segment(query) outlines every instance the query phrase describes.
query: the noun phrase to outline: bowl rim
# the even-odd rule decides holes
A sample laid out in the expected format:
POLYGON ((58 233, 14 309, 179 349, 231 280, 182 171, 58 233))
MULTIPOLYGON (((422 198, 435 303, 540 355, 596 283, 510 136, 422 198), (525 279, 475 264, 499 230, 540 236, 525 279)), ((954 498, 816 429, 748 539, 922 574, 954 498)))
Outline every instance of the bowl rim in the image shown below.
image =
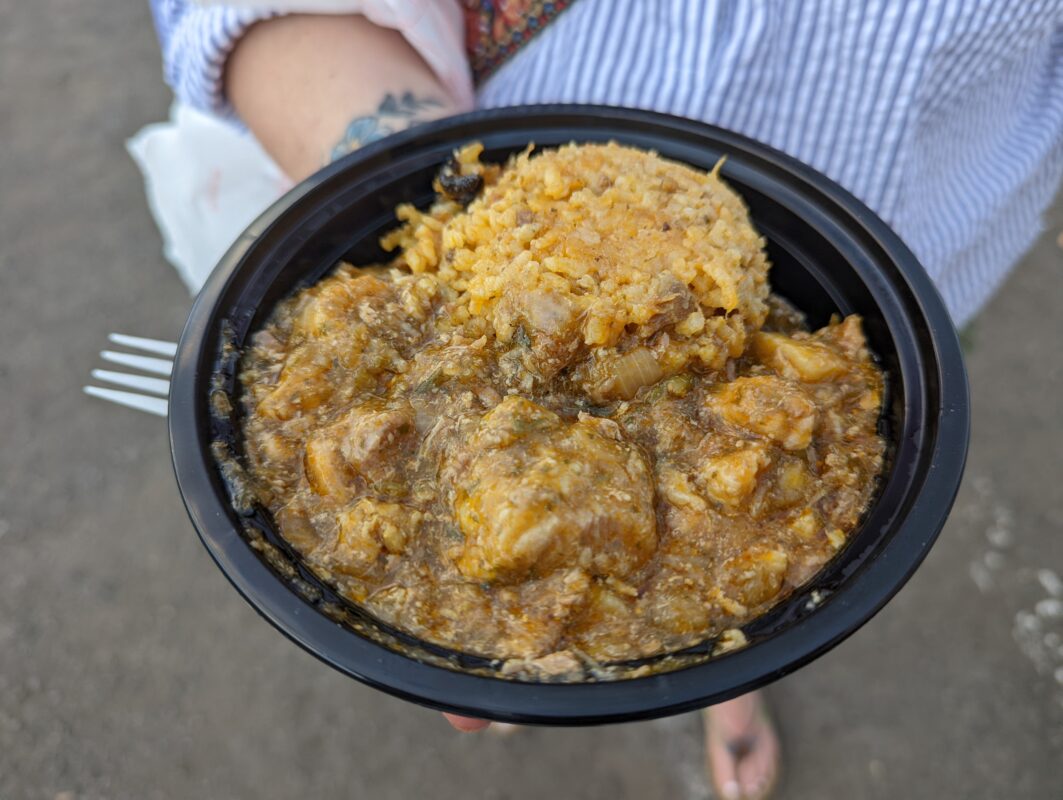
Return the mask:
POLYGON ((377 689, 440 710, 527 724, 597 724, 649 718, 683 712, 734 697, 790 673, 831 649, 873 617, 899 590, 922 562, 945 522, 959 487, 967 454, 970 425, 968 384, 958 337, 939 293, 915 256, 888 225, 848 191, 805 164, 762 143, 719 127, 654 112, 605 106, 553 104, 476 111, 428 123, 373 143, 326 167, 297 185, 252 222, 223 256, 195 300, 181 336, 171 379, 168 425, 175 476, 189 517, 212 558, 243 598, 283 634, 325 663, 377 689), (531 119, 545 117, 611 125, 621 137, 627 125, 649 126, 671 135, 705 139, 782 172, 868 237, 904 280, 922 317, 912 322, 927 329, 933 348, 940 403, 926 412, 935 415, 937 427, 925 477, 895 531, 860 569, 860 592, 843 591, 768 639, 697 665, 674 671, 615 681, 568 683, 531 683, 463 673, 410 658, 345 629, 310 606, 272 571, 237 530, 207 471, 213 468, 208 447, 198 440, 208 399, 196 393, 202 382, 205 349, 217 305, 255 243, 300 200, 351 168, 478 123, 527 125, 531 119), (338 640, 337 627, 348 635, 338 640))

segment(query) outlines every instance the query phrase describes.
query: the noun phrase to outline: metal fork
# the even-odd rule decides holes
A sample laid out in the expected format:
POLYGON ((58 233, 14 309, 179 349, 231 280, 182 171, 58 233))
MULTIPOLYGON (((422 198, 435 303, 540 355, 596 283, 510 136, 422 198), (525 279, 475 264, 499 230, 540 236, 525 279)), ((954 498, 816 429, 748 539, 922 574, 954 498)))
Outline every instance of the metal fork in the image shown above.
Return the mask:
MULTIPOLYGON (((167 414, 167 399, 170 383, 168 379, 102 369, 93 369, 90 376, 98 381, 137 390, 138 392, 124 391, 90 385, 84 386, 83 390, 86 394, 164 418, 167 414)), ((172 371, 172 360, 177 350, 177 343, 116 333, 109 333, 109 342, 131 349, 153 354, 152 356, 109 350, 101 351, 100 356, 105 361, 153 375, 169 377, 172 371)))

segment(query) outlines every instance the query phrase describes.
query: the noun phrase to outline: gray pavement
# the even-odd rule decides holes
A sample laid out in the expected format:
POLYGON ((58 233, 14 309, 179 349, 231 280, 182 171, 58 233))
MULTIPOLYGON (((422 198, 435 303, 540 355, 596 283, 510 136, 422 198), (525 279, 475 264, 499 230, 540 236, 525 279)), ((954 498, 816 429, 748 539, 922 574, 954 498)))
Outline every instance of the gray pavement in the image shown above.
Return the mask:
MULTIPOLYGON (((347 681, 288 643, 242 602, 209 560, 186 520, 171 474, 161 421, 85 398, 79 390, 109 330, 175 338, 189 305, 188 296, 163 260, 137 172, 123 150, 123 138, 165 114, 168 102, 146 5, 138 0, 90 4, 68 0, 0 1, 0 695, 0 800, 70 800, 166 798, 284 799, 305 796, 396 798, 706 798, 696 717, 589 730, 531 730, 505 740, 454 735, 436 715, 347 681)), ((1063 798, 1063 620, 1050 600, 1051 574, 1063 575, 1063 423, 1059 414, 1063 383, 1063 252, 1054 239, 1063 226, 1063 207, 1056 206, 1046 234, 979 321, 969 363, 974 397, 974 437, 968 473, 955 513, 934 552, 906 589, 871 624, 826 657, 769 690, 786 740, 785 779, 780 796, 788 798, 1063 798)))

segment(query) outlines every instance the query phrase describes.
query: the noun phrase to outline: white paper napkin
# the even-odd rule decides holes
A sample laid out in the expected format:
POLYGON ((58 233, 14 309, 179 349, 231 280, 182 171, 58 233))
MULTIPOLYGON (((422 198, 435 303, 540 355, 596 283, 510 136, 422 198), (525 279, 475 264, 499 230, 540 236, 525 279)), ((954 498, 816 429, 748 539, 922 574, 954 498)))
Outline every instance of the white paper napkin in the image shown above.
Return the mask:
POLYGON ((169 121, 148 125, 126 142, 127 149, 143 174, 148 203, 163 238, 165 256, 175 267, 192 294, 197 293, 220 258, 245 227, 290 187, 291 183, 250 134, 215 118, 175 102, 171 108, 169 121))

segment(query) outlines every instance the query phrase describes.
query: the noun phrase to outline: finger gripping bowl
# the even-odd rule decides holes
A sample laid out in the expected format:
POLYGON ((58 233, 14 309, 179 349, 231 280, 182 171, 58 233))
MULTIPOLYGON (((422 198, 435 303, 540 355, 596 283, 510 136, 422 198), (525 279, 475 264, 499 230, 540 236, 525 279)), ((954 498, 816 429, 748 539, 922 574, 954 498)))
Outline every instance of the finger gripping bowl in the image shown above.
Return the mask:
POLYGON ((503 721, 550 724, 592 724, 661 716, 720 702, 779 678, 826 652, 864 624, 899 590, 925 557, 944 523, 961 480, 969 432, 968 387, 957 336, 939 295, 912 253, 877 215, 826 177, 769 147, 723 129, 647 112, 592 106, 538 106, 478 112, 421 126, 375 143, 322 170, 293 189, 247 228, 220 262, 196 300, 181 338, 172 378, 168 425, 176 476, 187 510, 206 548, 236 589, 281 632, 331 666, 379 689, 439 709, 503 721), (306 569, 241 484, 237 361, 251 334, 263 324, 277 301, 320 278, 342 258, 360 265, 380 260, 379 235, 396 225, 394 206, 405 201, 423 207, 432 201, 432 178, 456 147, 473 140, 484 142, 484 160, 499 161, 527 147, 616 140, 708 171, 724 155, 723 177, 746 199, 754 224, 767 239, 773 288, 806 313, 813 328, 825 324, 832 313, 862 315, 870 346, 887 374, 887 394, 880 428, 888 443, 886 465, 872 504, 844 549, 799 591, 742 628, 750 643, 743 648, 714 657, 712 640, 685 652, 618 666, 613 680, 549 683, 523 681, 501 674, 498 663, 419 642, 348 603, 306 569))

